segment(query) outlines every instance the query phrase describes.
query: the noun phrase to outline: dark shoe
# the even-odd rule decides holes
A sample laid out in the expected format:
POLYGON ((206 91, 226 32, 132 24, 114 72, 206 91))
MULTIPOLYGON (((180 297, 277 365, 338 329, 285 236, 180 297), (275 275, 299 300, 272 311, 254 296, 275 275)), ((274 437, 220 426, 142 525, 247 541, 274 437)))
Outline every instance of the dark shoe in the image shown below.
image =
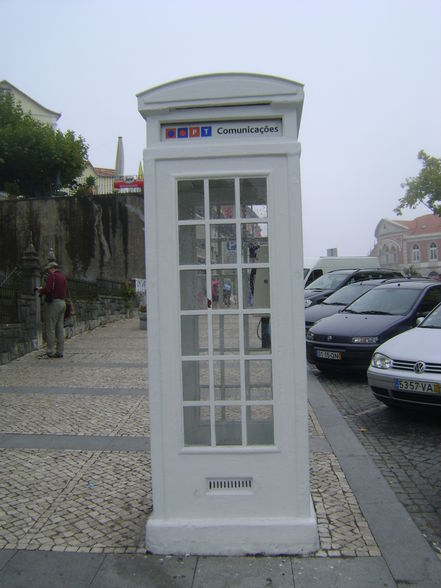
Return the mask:
POLYGON ((63 354, 57 352, 51 357, 58 358, 63 358, 63 354))

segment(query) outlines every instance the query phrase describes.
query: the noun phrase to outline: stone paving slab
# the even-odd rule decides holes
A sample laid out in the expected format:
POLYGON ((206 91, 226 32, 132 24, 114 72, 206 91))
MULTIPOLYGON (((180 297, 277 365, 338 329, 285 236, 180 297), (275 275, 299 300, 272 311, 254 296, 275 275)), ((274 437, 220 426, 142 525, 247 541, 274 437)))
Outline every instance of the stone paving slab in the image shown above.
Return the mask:
POLYGON ((114 395, 123 397, 126 396, 140 397, 141 396, 148 397, 148 393, 146 388, 117 388, 113 387, 99 388, 82 387, 68 388, 53 386, 29 386, 24 386, 14 385, 8 386, 0 384, 0 395, 9 393, 10 394, 16 394, 21 393, 32 394, 65 395, 105 396, 114 395))
POLYGON ((245 558, 225 557, 205 557, 198 559, 194 580, 193 588, 224 588, 231 586, 242 588, 267 588, 273 586, 279 588, 290 588, 294 587, 292 574, 291 557, 285 557, 274 558, 268 557, 249 557, 245 558))
MULTIPOLYGON (((147 384, 146 351, 146 334, 138 329, 138 321, 134 319, 110 324, 66 341, 64 360, 42 360, 37 351, 0 368, 0 433, 19 436, 23 447, 0 448, 0 517, 6 521, 0 527, 0 548, 113 553, 137 553, 145 551, 144 543, 145 523, 151 509, 150 474, 150 457, 148 451, 95 450, 80 443, 75 447, 74 438, 83 439, 105 436, 110 443, 112 438, 149 439, 148 399, 144 392, 147 384), (27 449, 24 438, 31 440, 36 437, 70 437, 65 447, 27 449)), ((311 491, 318 518, 321 548, 316 557, 375 557, 379 552, 338 461, 332 453, 314 411, 310 408, 308 425, 311 442, 311 491)))
POLYGON ((310 437, 317 437, 324 438, 324 434, 319 422, 311 406, 308 404, 308 431, 310 437))
POLYGON ((150 437, 118 436, 106 436, 96 435, 92 436, 78 435, 22 434, 8 433, 0 433, 0 447, 7 449, 35 449, 58 450, 81 450, 100 451, 104 450, 115 451, 133 451, 150 452, 150 437))
POLYGON ((10 450, 0 449, 0 459, 2 474, 0 480, 0 510, 2 522, 0 529, 0 548, 17 549, 127 553, 145 552, 144 544, 146 519, 151 510, 150 465, 150 454, 138 452, 10 450))
MULTIPOLYGON (((339 588, 395 588, 396 584, 386 563, 382 558, 374 557, 373 558, 351 559, 352 558, 328 559, 306 558, 293 560, 293 571, 295 588, 339 588)), ((419 588, 423 587, 418 584, 419 588)))
MULTIPOLYGON (((200 558, 193 556, 184 557, 128 555, 107 557, 89 588, 128 588, 128 581, 130 588, 192 588, 196 567, 200 558)), ((212 586, 211 579, 207 586, 212 586)))
POLYGON ((318 556, 345 557, 379 556, 380 552, 364 517, 361 512, 357 501, 334 454, 330 453, 313 453, 310 459, 311 493, 316 513, 320 543, 320 550, 314 555, 318 556))
POLYGON ((0 577, 0 588, 80 588, 89 587, 98 573, 103 563, 103 556, 96 554, 56 553, 45 552, 19 551, 12 559, 0 577))
MULTIPOLYGON (((98 552, 109 553, 131 553, 145 550, 144 545, 145 522, 151 509, 150 460, 148 453, 136 452, 20 450, 1 449, 0 454, 2 473, 0 481, 0 510, 4 524, 0 530, 0 548, 98 552)), ((379 551, 335 457, 331 454, 311 454, 311 482, 312 496, 317 514, 321 550, 315 555, 336 557, 377 556, 379 551)))
POLYGON ((66 341, 64 359, 43 359, 44 349, 30 353, 10 363, 0 366, 0 387, 16 385, 34 387, 52 386, 64 387, 113 388, 117 386, 124 388, 146 388, 148 383, 147 366, 147 347, 146 332, 137 329, 139 320, 135 318, 111 323, 83 333, 66 341))
POLYGON ((0 386, 10 386, 16 384, 34 386, 49 386, 107 388, 113 388, 117 382, 123 382, 122 387, 145 388, 148 382, 147 373, 147 367, 141 365, 137 368, 130 366, 125 368, 108 366, 93 367, 90 363, 83 369, 79 363, 70 362, 66 353, 63 359, 37 359, 33 362, 24 363, 22 358, 13 362, 15 370, 9 368, 12 364, 0 367, 0 386), (17 378, 17 370, 19 370, 20 378, 17 378), (38 362, 38 368, 34 364, 38 362), (18 365, 21 360, 22 364, 18 365))
POLYGON ((26 393, 1 393, 0 398, 0 431, 4 433, 50 434, 58 435, 63 434, 118 436, 149 436, 148 401, 147 397, 113 396, 96 396, 80 395, 70 396, 65 394, 61 396, 26 393))

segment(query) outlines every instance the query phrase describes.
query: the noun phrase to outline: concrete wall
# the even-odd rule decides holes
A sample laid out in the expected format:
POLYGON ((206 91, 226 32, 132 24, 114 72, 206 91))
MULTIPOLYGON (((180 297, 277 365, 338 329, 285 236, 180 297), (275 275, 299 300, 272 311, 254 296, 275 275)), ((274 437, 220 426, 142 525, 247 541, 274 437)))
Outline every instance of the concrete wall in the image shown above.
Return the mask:
POLYGON ((10 273, 15 267, 20 265, 23 254, 31 241, 39 253, 41 266, 44 266, 49 249, 53 248, 57 259, 67 276, 95 281, 97 278, 121 281, 145 277, 144 240, 144 207, 142 194, 120 194, 107 196, 85 197, 70 197, 0 201, 0 279, 10 273))

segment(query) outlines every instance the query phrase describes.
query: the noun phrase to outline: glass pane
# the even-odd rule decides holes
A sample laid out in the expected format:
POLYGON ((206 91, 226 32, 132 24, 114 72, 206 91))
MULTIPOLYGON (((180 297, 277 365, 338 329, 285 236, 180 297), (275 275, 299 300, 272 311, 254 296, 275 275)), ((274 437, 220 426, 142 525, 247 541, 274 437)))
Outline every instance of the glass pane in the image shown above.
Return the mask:
POLYGON ((234 179, 217 179, 209 181, 210 218, 215 219, 219 219, 226 218, 230 219, 236 217, 235 208, 235 202, 234 179))
POLYGON ((216 445, 242 445, 241 413, 241 408, 238 406, 223 406, 215 408, 215 421, 216 441, 216 445))
POLYGON ((230 361, 214 361, 213 365, 214 373, 214 386, 215 400, 240 400, 240 365, 239 361, 230 361))
POLYGON ((180 180, 178 183, 178 220, 204 219, 204 193, 203 180, 180 180))
POLYGON ((236 263, 237 255, 236 228, 234 224, 218 224, 210 226, 210 239, 211 263, 216 264, 236 263))
POLYGON ((187 226, 179 226, 179 263, 182 265, 204 264, 206 260, 205 253, 205 227, 202 225, 191 225, 187 226))
POLYGON ((271 353, 270 315, 246 315, 244 315, 244 342, 245 354, 264 353, 271 353))
POLYGON ((269 268, 260 268, 256 269, 251 269, 243 270, 243 308, 270 308, 270 295, 269 272, 269 268))
POLYGON ((241 216, 243 218, 267 218, 267 199, 266 178, 244 178, 240 180, 240 194, 241 216))
POLYGON ((258 262, 263 263, 267 263, 269 259, 268 248, 268 223, 248 223, 241 226, 242 246, 242 261, 245 263, 253 263, 258 262))
POLYGON ((213 315, 212 319, 213 329, 213 353, 218 355, 231 354, 235 354, 239 353, 239 319, 237 315, 213 315))
POLYGON ((211 446, 210 414, 210 410, 209 406, 185 406, 183 415, 184 419, 184 442, 185 446, 211 446))
POLYGON ((248 445, 274 445, 274 433, 273 410, 272 406, 263 405, 259 406, 247 406, 247 441, 248 445))
POLYGON ((190 310, 207 309, 206 282, 206 272, 202 270, 180 270, 180 287, 181 309, 184 310, 190 310))
POLYGON ((213 284, 217 287, 219 295, 218 296, 219 300, 215 304, 213 301, 213 308, 217 308, 221 309, 228 308, 237 308, 238 304, 237 270, 232 269, 226 270, 212 270, 212 291, 213 289, 213 284))
POLYGON ((271 360, 262 360, 254 361, 245 361, 246 400, 272 400, 273 396, 272 387, 272 364, 271 360))
POLYGON ((204 355, 208 353, 208 320, 207 316, 181 316, 181 351, 183 356, 196 355, 204 355))
POLYGON ((209 376, 208 361, 186 361, 182 363, 183 395, 184 401, 209 401, 209 376))

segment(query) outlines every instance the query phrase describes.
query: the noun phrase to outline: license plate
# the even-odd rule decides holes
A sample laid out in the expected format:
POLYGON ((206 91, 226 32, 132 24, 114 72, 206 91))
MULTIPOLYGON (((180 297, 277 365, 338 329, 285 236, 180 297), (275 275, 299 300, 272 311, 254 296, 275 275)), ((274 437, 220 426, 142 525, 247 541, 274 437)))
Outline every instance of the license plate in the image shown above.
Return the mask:
POLYGON ((316 355, 318 358, 334 360, 341 360, 342 356, 341 352, 333 351, 322 350, 318 349, 317 351, 316 349, 316 355))
POLYGON ((432 393, 436 394, 440 392, 440 388, 439 383, 429 382, 424 382, 400 379, 396 378, 394 382, 394 386, 396 390, 413 392, 432 393))

